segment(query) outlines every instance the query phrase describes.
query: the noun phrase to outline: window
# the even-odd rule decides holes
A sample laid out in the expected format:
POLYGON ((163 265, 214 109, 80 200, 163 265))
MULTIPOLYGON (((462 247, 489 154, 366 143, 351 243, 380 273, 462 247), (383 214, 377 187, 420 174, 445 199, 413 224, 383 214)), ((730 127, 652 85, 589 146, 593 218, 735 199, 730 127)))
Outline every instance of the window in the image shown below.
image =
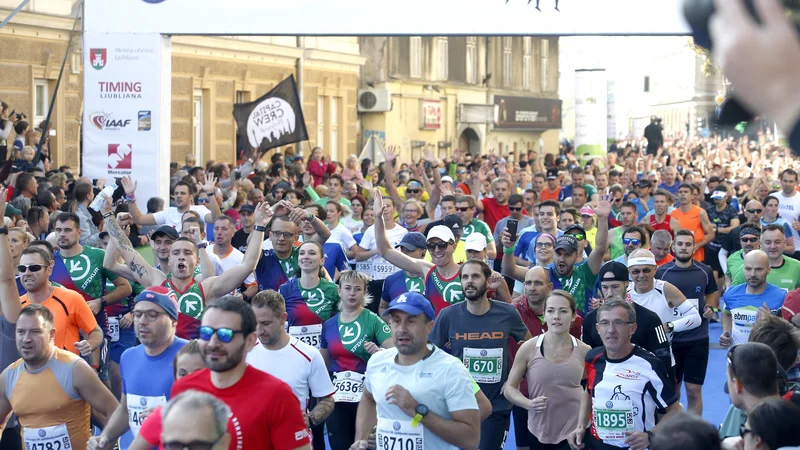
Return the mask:
POLYGON ((477 58, 477 37, 466 37, 466 82, 474 85, 477 81, 477 58))
POLYGON ((542 39, 541 43, 540 62, 540 71, 541 91, 548 91, 548 71, 549 49, 549 39, 542 39))
POLYGON ((317 146, 325 148, 325 128, 324 124, 325 120, 325 96, 319 96, 318 99, 317 124, 317 146))
POLYGON ((523 37, 523 61, 522 80, 523 90, 529 90, 531 86, 531 37, 523 37))
POLYGON ((47 80, 41 79, 35 80, 34 103, 34 119, 33 123, 37 125, 46 119, 48 112, 49 102, 50 100, 47 80))
POLYGON ((513 37, 503 37, 503 86, 511 86, 512 82, 512 45, 513 37))
POLYGON ((195 160, 198 162, 204 161, 203 156, 203 94, 202 89, 194 89, 193 102, 193 120, 192 124, 193 132, 193 141, 192 143, 195 160))
POLYGON ((409 56, 410 60, 409 65, 410 77, 417 78, 421 78, 421 65, 422 43, 422 37, 410 37, 409 39, 410 47, 410 54, 409 56))
POLYGON ((438 67, 438 78, 441 80, 447 80, 449 75, 448 70, 448 37, 441 37, 437 39, 438 67))
POLYGON ((329 150, 331 157, 331 161, 338 161, 338 106, 339 102, 337 97, 331 97, 330 114, 330 139, 329 150))

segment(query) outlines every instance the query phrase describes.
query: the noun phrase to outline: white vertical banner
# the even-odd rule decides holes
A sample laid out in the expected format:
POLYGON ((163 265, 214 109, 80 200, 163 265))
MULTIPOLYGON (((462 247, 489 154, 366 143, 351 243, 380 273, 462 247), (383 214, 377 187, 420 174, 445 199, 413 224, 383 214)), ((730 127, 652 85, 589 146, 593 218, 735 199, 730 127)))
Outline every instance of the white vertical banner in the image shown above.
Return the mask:
POLYGON ((130 177, 139 184, 136 193, 138 207, 144 212, 147 200, 152 197, 168 198, 170 150, 169 129, 171 85, 171 50, 169 38, 156 34, 98 33, 86 32, 83 39, 84 69, 84 106, 82 128, 83 149, 82 162, 82 174, 94 179, 130 177))
POLYGON ((605 69, 593 69, 589 70, 575 70, 575 135, 574 144, 576 157, 583 159, 589 159, 584 157, 587 153, 592 156, 604 155, 607 150, 608 118, 608 106, 607 75, 605 69))

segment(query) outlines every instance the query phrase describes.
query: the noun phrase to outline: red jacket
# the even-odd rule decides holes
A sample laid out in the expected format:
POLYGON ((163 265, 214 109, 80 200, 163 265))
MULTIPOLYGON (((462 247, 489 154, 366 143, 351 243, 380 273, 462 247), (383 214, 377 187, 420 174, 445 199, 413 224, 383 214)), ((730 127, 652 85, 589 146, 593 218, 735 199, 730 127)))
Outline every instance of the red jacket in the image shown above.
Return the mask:
MULTIPOLYGON (((518 302, 513 304, 521 316, 523 321, 533 337, 540 335, 547 331, 547 323, 535 313, 529 306, 526 298, 523 296, 518 302)), ((580 341, 582 332, 582 318, 577 314, 571 326, 569 333, 580 341)), ((509 338, 510 341, 509 350, 511 361, 514 361, 517 352, 520 346, 513 338, 509 338)), ((519 387, 522 394, 528 397, 528 390, 527 381, 524 377, 519 387)))
POLYGON ((323 161, 316 161, 312 159, 307 163, 307 169, 311 174, 313 178, 315 187, 322 183, 324 177, 326 173, 330 174, 334 173, 336 169, 336 165, 333 163, 325 163, 323 159, 323 161))

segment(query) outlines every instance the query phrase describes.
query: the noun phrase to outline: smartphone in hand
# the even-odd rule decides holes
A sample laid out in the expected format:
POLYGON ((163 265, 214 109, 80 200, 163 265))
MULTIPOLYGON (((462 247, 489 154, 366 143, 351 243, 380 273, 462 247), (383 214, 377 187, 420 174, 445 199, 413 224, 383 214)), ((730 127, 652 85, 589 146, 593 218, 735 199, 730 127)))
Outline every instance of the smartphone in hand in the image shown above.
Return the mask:
POLYGON ((507 226, 506 227, 508 231, 511 236, 510 237, 511 241, 512 241, 516 242, 517 238, 518 224, 518 220, 513 219, 509 219, 507 222, 507 226))

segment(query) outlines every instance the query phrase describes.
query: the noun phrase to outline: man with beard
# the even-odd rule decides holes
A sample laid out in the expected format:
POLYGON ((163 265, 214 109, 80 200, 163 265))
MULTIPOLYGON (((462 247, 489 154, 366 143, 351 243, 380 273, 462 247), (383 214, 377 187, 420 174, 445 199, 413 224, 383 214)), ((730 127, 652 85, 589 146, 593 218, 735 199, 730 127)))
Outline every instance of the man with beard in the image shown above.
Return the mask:
MULTIPOLYGON (((106 307, 120 302, 128 297, 132 292, 132 287, 126 280, 103 267, 105 252, 101 249, 82 245, 79 243, 82 232, 80 225, 80 218, 72 213, 64 212, 59 215, 56 221, 55 230, 60 250, 54 257, 63 259, 78 293, 85 298, 99 326, 105 329, 106 339, 110 341, 115 337, 113 331, 117 329, 118 321, 110 324, 106 313, 106 307), (114 286, 113 291, 107 294, 105 288, 106 280, 110 280, 114 286)), ((108 381, 109 352, 100 348, 95 350, 90 360, 90 364, 97 367, 101 380, 108 381)))
POLYGON ((377 440, 397 442, 397 448, 423 448, 427 450, 454 450, 460 448, 477 448, 480 440, 480 414, 469 373, 462 362, 427 340, 434 326, 434 310, 429 300, 418 293, 407 293, 393 300, 383 315, 388 315, 395 347, 375 354, 368 361, 363 393, 358 409, 356 427, 356 441, 350 450, 367 450, 370 433, 377 427, 377 440))
MULTIPOLYGON (((627 229, 635 225, 637 216, 636 205, 630 202, 623 202, 620 207, 620 212, 618 218, 622 225, 614 228, 609 233, 608 240, 610 247, 610 258, 615 259, 625 254, 625 248, 623 244, 623 236, 627 229)), ((600 224, 598 219, 598 229, 600 224)))
POLYGON ((194 279, 199 250, 206 251, 188 238, 181 237, 170 247, 169 274, 165 273, 148 265, 143 258, 133 247, 127 236, 120 227, 113 215, 106 218, 106 225, 112 238, 110 244, 116 246, 126 263, 134 274, 134 280, 144 286, 165 286, 178 296, 178 314, 177 336, 186 339, 197 338, 200 321, 207 299, 215 299, 230 292, 241 284, 255 269, 262 251, 261 244, 266 225, 273 216, 273 211, 267 204, 261 203, 256 210, 256 225, 242 264, 232 267, 219 276, 210 277, 198 282, 194 279))
POLYGON ((722 317, 723 332, 719 339, 720 347, 725 348, 747 342, 752 328, 756 321, 758 309, 764 305, 774 314, 779 314, 785 300, 786 292, 782 289, 766 281, 770 272, 769 257, 763 250, 752 250, 745 256, 742 271, 746 280, 744 284, 735 285, 725 291, 723 297, 724 309, 722 317))
POLYGON ((4 370, 0 377, 0 417, 7 418, 13 409, 21 424, 25 448, 69 448, 84 449, 91 434, 90 409, 97 411, 100 417, 109 417, 119 405, 113 395, 99 379, 93 369, 78 356, 55 345, 54 341, 57 332, 54 314, 45 305, 31 304, 21 310, 16 325, 16 345, 21 358, 4 370))
POLYGON ((741 272, 745 256, 751 251, 760 249, 760 245, 761 229, 758 223, 745 223, 740 227, 739 236, 741 249, 735 252, 728 257, 726 262, 725 283, 726 289, 731 287, 734 274, 741 272))
POLYGON ((460 281, 467 301, 440 311, 429 340, 438 347, 450 347, 452 355, 462 360, 473 378, 492 403, 492 414, 482 423, 479 449, 502 449, 510 424, 511 404, 502 394, 502 388, 507 379, 510 368, 509 337, 514 338, 517 342, 530 339, 531 335, 521 318, 519 312, 511 305, 487 299, 487 289, 497 289, 501 283, 506 283, 502 277, 493 274, 492 269, 483 261, 471 260, 462 264, 460 271, 460 281))
POLYGON ((120 437, 120 449, 125 450, 130 446, 144 420, 154 408, 167 405, 174 379, 173 369, 171 364, 179 350, 188 342, 174 335, 178 318, 177 301, 176 295, 163 286, 154 286, 145 290, 137 296, 133 312, 136 335, 141 344, 126 351, 121 358, 121 371, 123 383, 123 390, 120 404, 110 418, 101 435, 90 438, 88 448, 92 450, 112 449, 114 443, 120 437))
MULTIPOLYGON (((761 250, 765 251, 769 258, 770 271, 766 281, 788 292, 792 291, 800 287, 800 262, 783 254, 785 243, 785 236, 783 226, 776 224, 771 224, 763 227, 760 238, 760 244, 761 250)), ((737 270, 734 274, 732 271, 732 285, 744 284, 745 278, 741 270, 737 270)))
POLYGON ((647 239, 647 232, 640 226, 635 225, 626 229, 622 237, 622 242, 624 249, 624 254, 623 254, 613 260, 627 265, 627 262, 632 252, 643 248, 647 248, 648 244, 647 239))
POLYGON ((693 204, 693 196, 694 186, 683 182, 678 189, 679 206, 669 214, 678 220, 681 229, 687 229, 693 233, 697 241, 695 246, 696 250, 694 258, 699 261, 704 261, 704 246, 713 240, 715 235, 715 229, 708 216, 705 210, 693 204))
MULTIPOLYGON (((547 331, 547 325, 544 315, 544 302, 552 290, 552 286, 547 271, 542 267, 535 266, 529 269, 525 276, 524 289, 524 296, 517 302, 513 304, 519 313, 531 336, 538 336, 547 331)), ((530 444, 530 433, 527 428, 528 416, 528 410, 512 405, 514 426, 517 448, 527 448, 530 444)), ((569 334, 580 340, 582 321, 581 316, 576 316, 570 327, 569 334)), ((521 344, 515 341, 509 346, 510 361, 514 361, 521 344)), ((519 387, 520 392, 528 398, 528 386, 527 381, 524 377, 519 387)))
POLYGON ((693 259, 694 249, 694 236, 687 230, 677 230, 674 244, 675 260, 657 269, 656 278, 670 283, 683 293, 698 312, 703 311, 703 318, 699 327, 674 334, 672 338, 672 349, 675 360, 676 392, 680 399, 680 382, 685 381, 689 409, 701 416, 703 407, 702 390, 708 364, 709 350, 708 320, 714 316, 718 306, 720 293, 710 267, 693 259))
POLYGON ((231 449, 296 449, 311 450, 310 434, 304 422, 299 402, 288 385, 277 378, 246 364, 246 352, 258 343, 256 318, 251 307, 239 298, 231 296, 225 296, 207 306, 199 332, 200 350, 207 367, 175 382, 172 389, 172 396, 191 390, 209 393, 227 404, 232 414, 227 426, 231 436, 231 449))

